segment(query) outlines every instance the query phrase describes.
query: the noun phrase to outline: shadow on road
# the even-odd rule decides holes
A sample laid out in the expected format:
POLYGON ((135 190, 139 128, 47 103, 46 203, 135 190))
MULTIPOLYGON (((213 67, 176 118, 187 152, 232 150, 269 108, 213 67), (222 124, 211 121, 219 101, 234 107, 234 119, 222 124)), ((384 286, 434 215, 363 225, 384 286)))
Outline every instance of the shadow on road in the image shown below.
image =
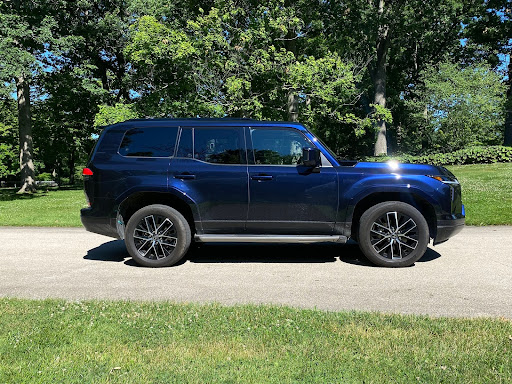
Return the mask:
MULTIPOLYGON (((335 262, 338 258, 341 262, 367 267, 374 267, 362 254, 357 244, 350 242, 344 245, 322 244, 309 244, 305 245, 293 244, 204 244, 192 246, 186 257, 174 266, 183 265, 187 260, 193 263, 323 263, 335 262)), ((84 259, 91 260, 113 262, 122 262, 130 266, 138 266, 130 257, 122 240, 115 240, 103 244, 88 251, 84 259)), ((440 254, 429 247, 426 253, 418 262, 428 262, 440 258, 440 254)))

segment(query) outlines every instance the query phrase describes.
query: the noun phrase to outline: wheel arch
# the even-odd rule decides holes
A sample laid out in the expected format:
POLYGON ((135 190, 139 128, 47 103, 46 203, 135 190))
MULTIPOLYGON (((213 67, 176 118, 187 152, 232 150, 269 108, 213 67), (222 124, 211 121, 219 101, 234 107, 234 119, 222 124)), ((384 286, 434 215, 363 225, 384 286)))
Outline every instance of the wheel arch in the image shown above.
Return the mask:
POLYGON ((179 195, 173 190, 168 192, 154 191, 136 191, 126 197, 119 203, 117 211, 122 217, 125 224, 136 211, 146 206, 154 204, 160 204, 169 206, 175 209, 183 215, 189 224, 192 233, 195 233, 200 225, 200 219, 198 210, 196 204, 184 194, 179 195))
POLYGON ((351 218, 351 233, 353 238, 357 239, 360 219, 363 213, 371 207, 382 202, 393 201, 399 201, 410 205, 416 208, 426 219, 429 229, 429 234, 431 238, 435 238, 437 233, 437 217, 435 207, 425 198, 415 193, 393 192, 374 192, 360 199, 353 207, 351 218))

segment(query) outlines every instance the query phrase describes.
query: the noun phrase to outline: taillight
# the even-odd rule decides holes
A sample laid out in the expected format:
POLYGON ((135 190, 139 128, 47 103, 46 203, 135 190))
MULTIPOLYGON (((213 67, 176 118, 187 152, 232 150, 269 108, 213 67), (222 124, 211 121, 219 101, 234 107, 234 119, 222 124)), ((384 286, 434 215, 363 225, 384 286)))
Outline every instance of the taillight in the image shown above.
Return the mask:
POLYGON ((84 168, 83 171, 83 176, 91 176, 93 175, 93 171, 92 170, 88 168, 84 168))

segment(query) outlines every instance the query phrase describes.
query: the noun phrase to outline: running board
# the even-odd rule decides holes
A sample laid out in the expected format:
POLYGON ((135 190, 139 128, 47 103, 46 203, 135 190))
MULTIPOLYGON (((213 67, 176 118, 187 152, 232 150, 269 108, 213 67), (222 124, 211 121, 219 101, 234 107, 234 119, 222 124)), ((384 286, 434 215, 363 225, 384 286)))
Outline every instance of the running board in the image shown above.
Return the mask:
POLYGON ((195 236, 195 240, 199 242, 212 243, 212 242, 233 243, 298 243, 302 244, 331 242, 332 243, 346 243, 348 237, 339 235, 332 236, 318 235, 236 235, 214 234, 196 235, 195 236))

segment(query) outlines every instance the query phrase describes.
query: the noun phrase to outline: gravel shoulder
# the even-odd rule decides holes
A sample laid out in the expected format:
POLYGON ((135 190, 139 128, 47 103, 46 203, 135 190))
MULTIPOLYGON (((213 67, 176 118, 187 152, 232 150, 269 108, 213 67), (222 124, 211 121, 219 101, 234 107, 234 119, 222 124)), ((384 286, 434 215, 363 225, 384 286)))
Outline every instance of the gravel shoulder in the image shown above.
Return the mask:
POLYGON ((39 299, 46 298, 89 299, 164 300, 176 302, 218 302, 224 304, 253 303, 267 303, 328 310, 357 310, 423 314, 434 316, 469 317, 493 316, 512 318, 512 226, 468 227, 444 244, 429 248, 425 256, 412 267, 399 269, 385 269, 371 266, 363 257, 356 245, 204 245, 193 251, 185 261, 175 267, 156 269, 138 267, 129 257, 123 242, 90 233, 80 228, 0 227, 0 296, 39 299))

